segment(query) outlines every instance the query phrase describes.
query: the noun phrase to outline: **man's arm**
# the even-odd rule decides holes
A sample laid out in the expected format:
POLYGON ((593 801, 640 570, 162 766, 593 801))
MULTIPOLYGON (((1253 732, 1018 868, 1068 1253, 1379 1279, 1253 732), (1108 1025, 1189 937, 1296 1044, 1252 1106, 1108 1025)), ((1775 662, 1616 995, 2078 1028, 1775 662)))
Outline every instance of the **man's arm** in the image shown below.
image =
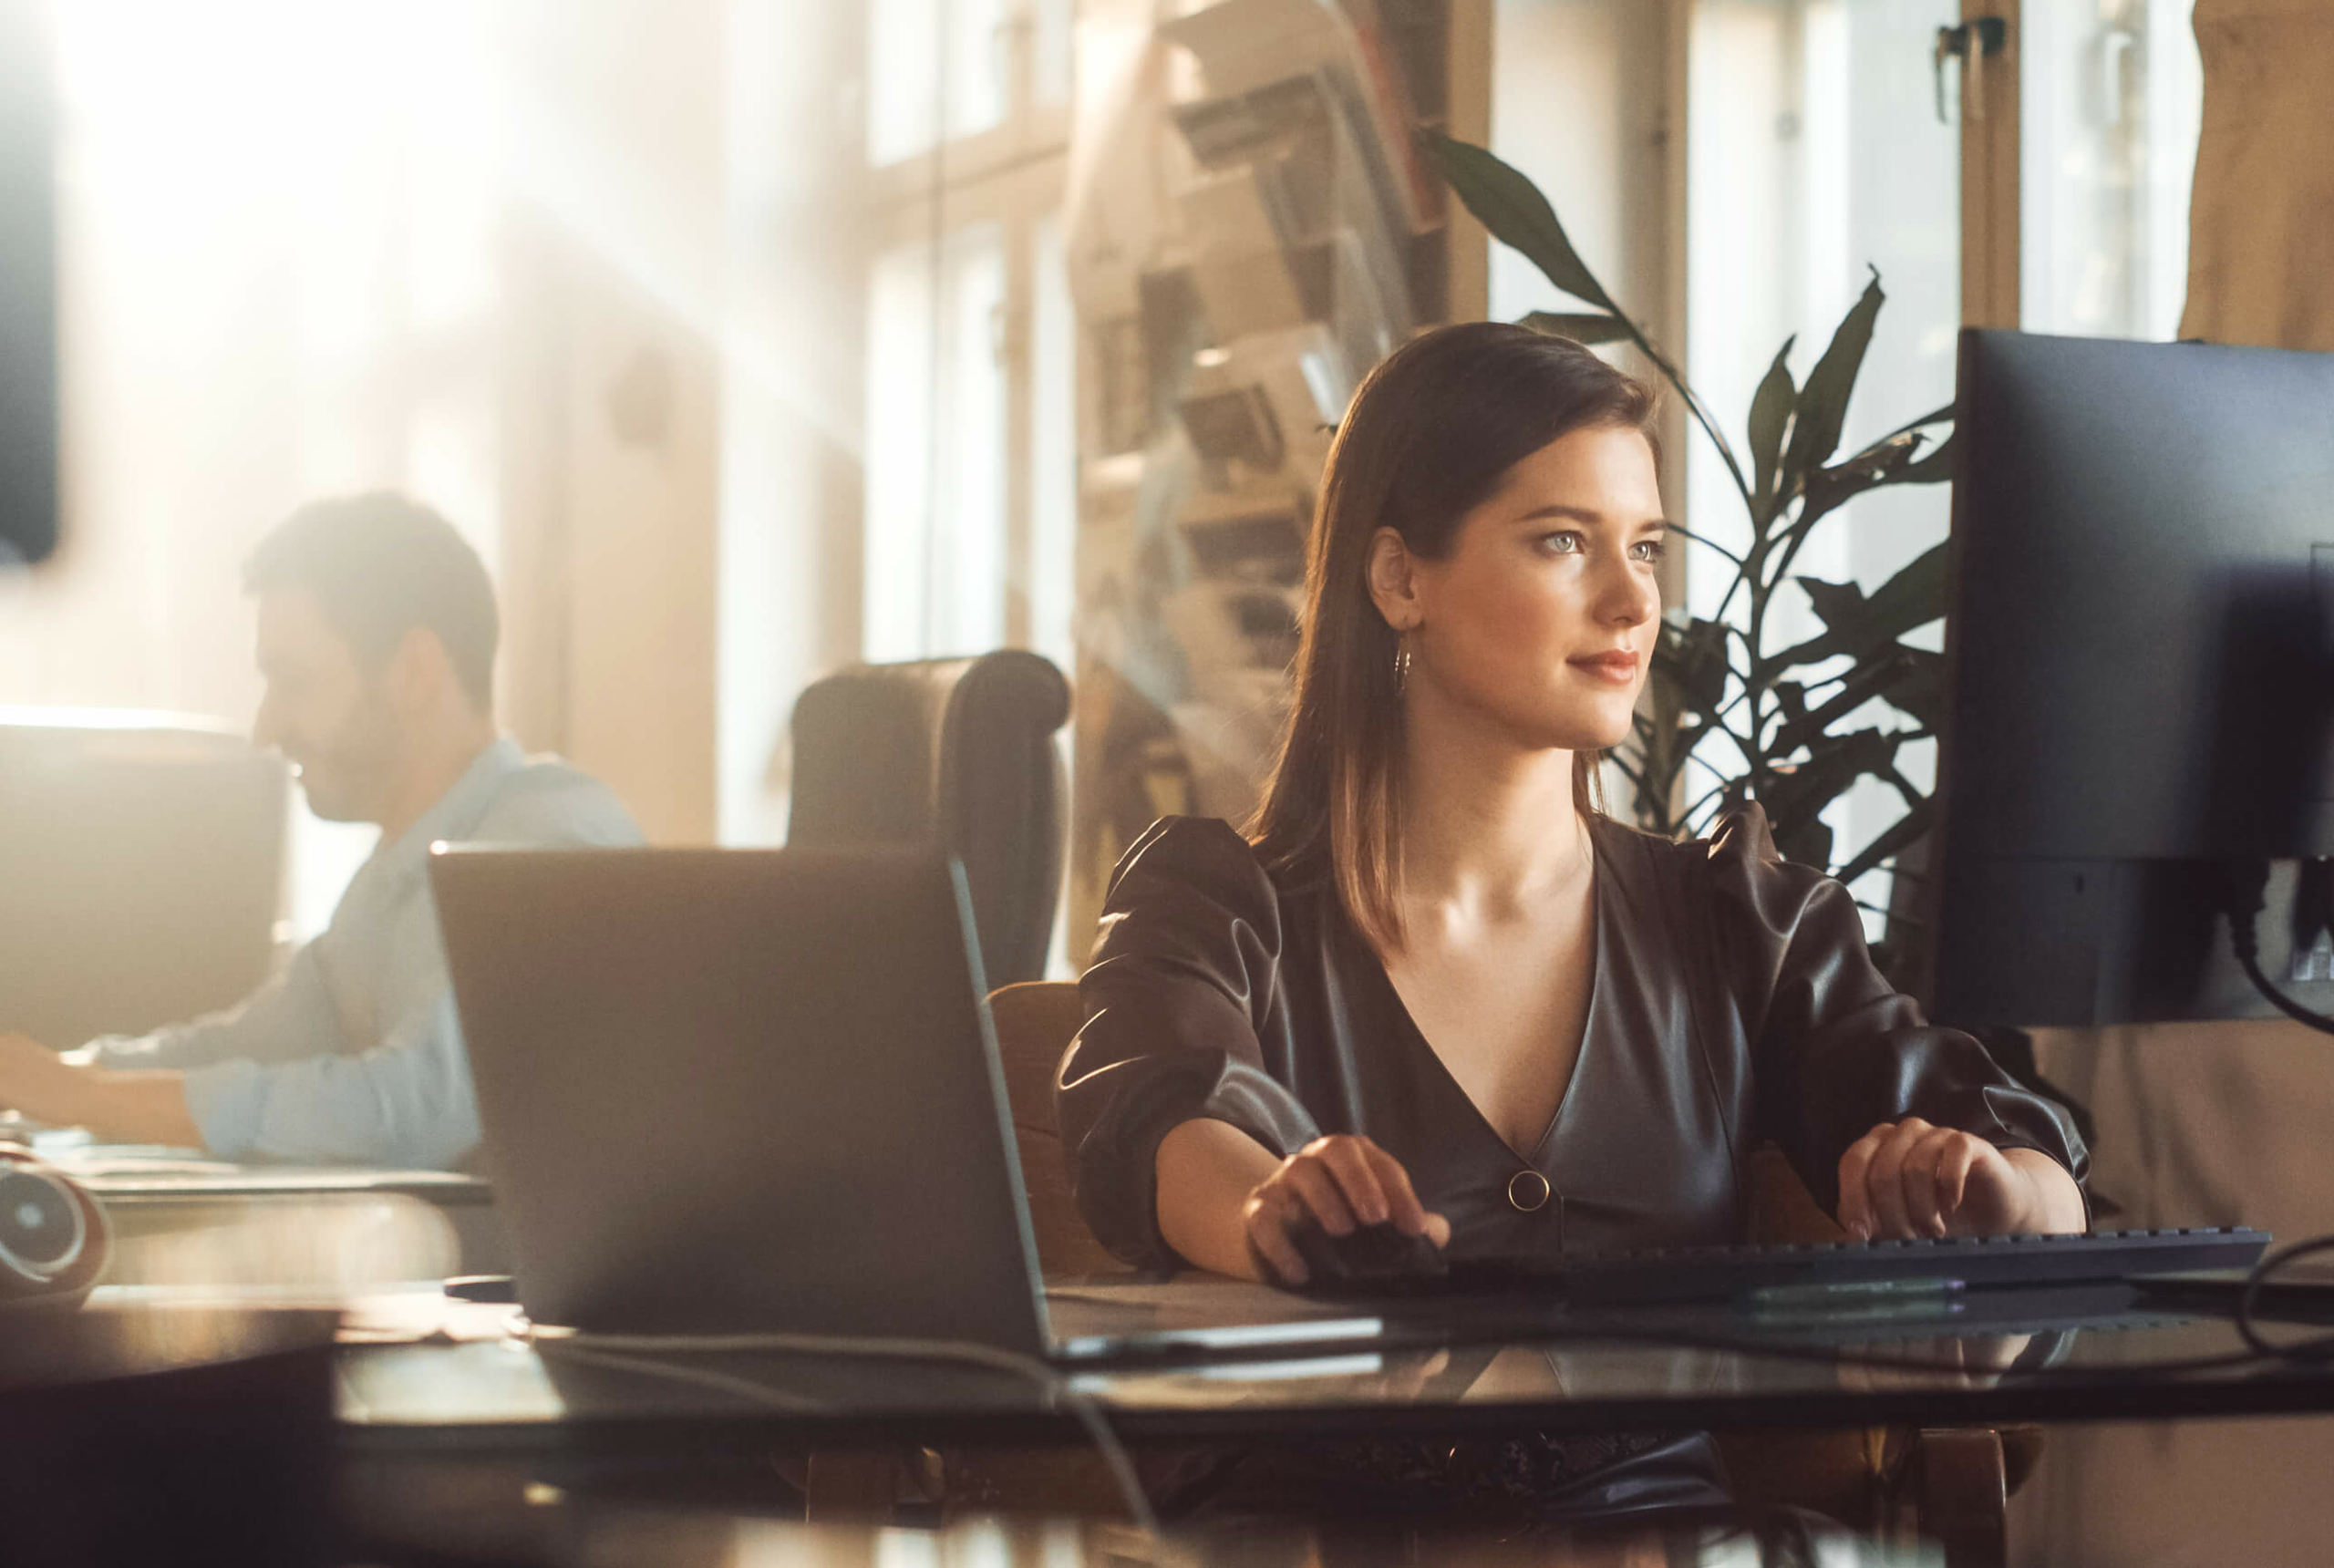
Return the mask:
POLYGON ((75 1065, 21 1036, 0 1036, 0 1103, 45 1124, 86 1126, 102 1140, 202 1148, 230 1160, 256 1155, 294 1161, 353 1162, 407 1169, 448 1169, 480 1140, 475 1103, 450 991, 442 993, 372 1051, 270 1064, 234 1059, 191 1069, 119 1069, 75 1065))
POLYGON ((150 1143, 182 1148, 202 1147, 203 1138, 189 1109, 182 1072, 166 1069, 116 1070, 73 1065, 34 1040, 16 1035, 0 1035, 0 1103, 45 1124, 86 1127, 108 1142, 150 1143))
MULTIPOLYGON (((88 1065, 61 1060, 34 1042, 0 1035, 0 1103, 43 1122, 88 1126, 103 1140, 200 1146, 228 1159, 250 1156, 425 1169, 448 1168, 480 1140, 475 1099, 439 942, 424 894, 416 925, 369 936, 376 943, 399 943, 411 956, 397 975, 396 995, 413 999, 380 1044, 359 1054, 340 1054, 344 1033, 328 991, 318 943, 301 949, 284 975, 235 1010, 138 1039, 93 1042, 88 1065)), ((641 835, 615 798, 596 783, 573 774, 515 793, 487 814, 476 834, 482 841, 524 844, 637 844, 641 835)))
POLYGON ((233 1058, 273 1063, 340 1048, 341 1026, 325 985, 321 948, 314 942, 300 947, 282 974, 270 979, 235 1007, 138 1037, 109 1037, 93 1041, 69 1057, 103 1069, 188 1069, 233 1058))
POLYGON ((0 1032, 0 1105, 44 1124, 87 1127, 102 1140, 202 1148, 204 1141, 185 1094, 185 1071, 228 1059, 274 1062, 336 1047, 341 1029, 325 985, 319 950, 313 942, 296 953, 287 968, 233 1008, 139 1037, 107 1037, 63 1055, 22 1036, 0 1032))
POLYGON ((185 1106, 207 1149, 226 1158, 263 1157, 297 1161, 347 1162, 407 1169, 448 1169, 480 1141, 474 1093, 452 995, 449 988, 393 1028, 382 1045, 356 1055, 315 1057, 272 1065, 231 1060, 181 1074, 185 1106))

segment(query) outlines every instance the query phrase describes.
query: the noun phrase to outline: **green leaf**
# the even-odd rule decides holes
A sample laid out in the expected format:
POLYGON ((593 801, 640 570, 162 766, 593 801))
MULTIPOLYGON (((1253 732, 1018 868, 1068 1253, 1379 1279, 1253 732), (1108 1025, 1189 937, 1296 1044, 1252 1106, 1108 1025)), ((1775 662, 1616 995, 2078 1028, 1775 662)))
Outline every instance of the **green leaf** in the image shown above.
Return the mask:
POLYGON ((1647 702, 1632 717, 1637 756, 1627 771, 1636 791, 1635 810, 1639 826, 1667 837, 1678 828, 1671 816, 1677 799, 1678 778, 1708 726, 1686 723, 1685 694, 1678 679, 1682 627, 1665 619, 1653 662, 1647 702))
POLYGON ((1882 438, 1883 441, 1911 431, 1922 429, 1929 426, 1954 420, 1957 414, 1957 403, 1949 403, 1902 425, 1882 438))
MULTIPOLYGON (((1811 824, 1827 806, 1865 775, 1881 773, 1892 766, 1900 738, 1888 731, 1866 728, 1839 737, 1826 737, 1803 761, 1778 770, 1759 795, 1773 826, 1779 850, 1788 841, 1801 845, 1802 852, 1810 852, 1817 836, 1811 824)), ((1824 860, 1806 861, 1828 869, 1828 836, 1823 839, 1824 860)))
POLYGON ((1921 484, 1947 481, 1955 478, 1957 433, 1949 436, 1926 456, 1907 464, 1885 482, 1921 484))
POLYGON ((1935 810, 1932 801, 1923 800, 1910 808, 1895 824, 1885 830, 1835 873, 1841 882, 1851 882, 1919 840, 1934 827, 1935 810))
POLYGON ((1916 432, 1904 432, 1878 441, 1843 463, 1819 468, 1803 480, 1805 502, 1789 531, 1795 536, 1807 534, 1820 520, 1862 493, 1890 483, 1905 482, 1908 471, 1916 466, 1912 459, 1924 438, 1916 432))
POLYGON ((1673 520, 1668 526, 1668 531, 1702 548, 1709 550, 1735 565, 1738 571, 1745 564, 1743 558, 1733 551, 1686 528, 1673 520))
POLYGON ((1868 485, 1882 481, 1910 462, 1924 438, 1918 432, 1907 432, 1877 442, 1843 462, 1822 469, 1818 473, 1832 483, 1868 485))
POLYGON ((1897 645, 1905 665, 1905 675, 1882 694, 1886 700, 1932 732, 1941 731, 1944 721, 1944 655, 1932 651, 1897 645))
POLYGON ((1696 619, 1682 630, 1667 624, 1654 652, 1651 672, 1656 677, 1668 679, 1676 687, 1680 711, 1705 717, 1713 716, 1724 700, 1728 675, 1727 643, 1730 628, 1721 622, 1696 619))
POLYGON ((1892 641, 1910 631, 1941 618, 1945 613, 1947 576, 1947 546, 1940 542, 1905 566, 1871 595, 1867 606, 1883 639, 1892 641))
POLYGON ((1826 597, 1817 602, 1817 614, 1826 621, 1826 631, 1767 660, 1769 669, 1782 670, 1845 655, 1862 660, 1904 634, 1941 617, 1945 611, 1946 545, 1939 544, 1915 560, 1859 605, 1831 591, 1843 586, 1799 578, 1813 600, 1820 592, 1826 597))
POLYGON ((1755 392, 1748 418, 1748 433, 1754 466, 1754 498, 1763 515, 1753 520, 1762 523, 1780 509, 1782 500, 1775 492, 1782 442, 1798 395, 1786 361, 1796 341, 1795 335, 1784 343, 1755 392))
POLYGON ((1528 178, 1487 150, 1430 131, 1420 132, 1421 143, 1463 205, 1498 240, 1525 255, 1558 289, 1609 312, 1616 309, 1612 300, 1578 256, 1546 199, 1528 178))
POLYGON ((1854 627, 1867 612, 1867 602, 1861 588, 1854 583, 1835 583, 1807 576, 1796 579, 1806 593, 1816 614, 1827 628, 1838 631, 1854 627))
POLYGON ((1581 314, 1534 312, 1522 318, 1520 324, 1547 335, 1591 346, 1628 340, 1628 326, 1616 316, 1602 313, 1581 314))
POLYGON ((1850 670, 1830 696, 1812 708, 1805 708, 1779 727, 1769 748, 1773 755, 1788 756, 1802 747, 1812 746, 1830 726, 1848 717, 1876 698, 1904 708, 1897 693, 1911 686, 1915 701, 1922 700, 1921 682, 1926 673, 1918 663, 1923 658, 1937 658, 1895 644, 1885 651, 1850 670))
POLYGON ((1924 437, 1913 432, 1902 432, 1875 443, 1843 463, 1819 468, 1802 480, 1803 503, 1785 533, 1787 539, 1803 540, 1824 518, 1860 495, 1881 487, 1903 483, 1919 483, 1951 478, 1949 451, 1933 462, 1912 460, 1924 437))
POLYGON ((1875 268, 1872 280, 1841 323, 1824 354, 1811 371, 1798 398, 1789 449, 1784 461, 1784 483, 1787 489, 1792 474, 1807 474, 1830 459, 1837 447, 1851 395, 1874 331, 1874 322, 1885 297, 1875 268))

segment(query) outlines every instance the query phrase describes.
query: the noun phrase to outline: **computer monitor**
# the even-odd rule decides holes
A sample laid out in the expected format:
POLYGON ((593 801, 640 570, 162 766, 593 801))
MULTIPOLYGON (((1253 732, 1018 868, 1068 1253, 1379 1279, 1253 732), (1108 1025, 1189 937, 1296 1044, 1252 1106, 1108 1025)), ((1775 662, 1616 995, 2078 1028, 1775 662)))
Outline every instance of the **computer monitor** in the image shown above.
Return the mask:
POLYGON ((55 92, 47 0, 0 0, 0 569, 46 558, 57 543, 59 491, 55 179, 55 92))
POLYGON ((2334 1010, 2334 983, 2294 979, 2289 910, 2299 861, 2334 855, 2334 765, 2328 719, 2334 697, 2328 626, 2334 622, 2334 356, 2210 346, 2082 340, 1971 329, 1960 340, 1957 474, 1949 562, 1947 717, 1941 754, 1931 1011, 1957 1025, 2075 1026, 2264 1016, 2272 1010, 2234 962, 2221 910, 2231 862, 2273 861, 2260 952, 2267 974, 2306 1006, 2334 1010))
POLYGON ((282 758, 253 748, 244 736, 193 719, 122 710, 0 708, 0 1026, 66 1049, 103 1033, 136 1034, 238 1003, 265 979, 274 960, 290 781, 282 758))

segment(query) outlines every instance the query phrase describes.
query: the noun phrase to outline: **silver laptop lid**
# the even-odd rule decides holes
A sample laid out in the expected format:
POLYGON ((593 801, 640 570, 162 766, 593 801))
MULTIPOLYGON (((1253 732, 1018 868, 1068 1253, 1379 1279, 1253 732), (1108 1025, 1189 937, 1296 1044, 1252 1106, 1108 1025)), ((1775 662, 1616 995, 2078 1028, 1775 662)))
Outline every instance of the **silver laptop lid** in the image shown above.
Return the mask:
POLYGON ((1038 1356, 1047 1349, 1036 1256, 961 872, 936 852, 899 850, 604 850, 514 851, 440 846, 430 870, 484 1130, 483 1163, 510 1233, 520 1299, 536 1322, 626 1333, 781 1332, 971 1340, 1038 1356))

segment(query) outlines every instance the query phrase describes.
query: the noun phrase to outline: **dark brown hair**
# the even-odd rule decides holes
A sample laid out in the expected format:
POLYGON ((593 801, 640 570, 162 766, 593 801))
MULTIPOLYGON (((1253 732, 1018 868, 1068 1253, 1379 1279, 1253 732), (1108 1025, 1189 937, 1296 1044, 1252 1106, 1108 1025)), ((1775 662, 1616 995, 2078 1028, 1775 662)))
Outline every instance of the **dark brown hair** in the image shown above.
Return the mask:
POLYGON ((252 594, 291 586, 313 592, 326 618, 376 674, 408 629, 420 626, 436 634, 466 695, 481 713, 492 708, 492 669, 500 629, 492 586, 477 552, 444 517, 418 502, 388 491, 314 501, 294 512, 259 542, 244 565, 244 590, 252 594))
MULTIPOLYGON (((1653 394, 1580 345, 1513 325, 1472 322, 1440 328, 1412 340, 1373 368, 1358 391, 1331 447, 1308 546, 1306 597, 1293 709, 1261 805, 1248 830, 1263 862, 1279 872, 1326 871, 1351 919, 1381 948, 1400 946, 1400 768, 1407 723, 1394 669, 1399 640, 1369 593, 1368 556, 1379 528, 1393 527, 1412 554, 1432 561, 1448 557, 1463 517, 1495 493, 1513 465, 1575 429, 1613 427, 1652 434, 1653 394)), ((1584 810, 1594 810, 1595 756, 1575 754, 1574 798, 1584 810)))

